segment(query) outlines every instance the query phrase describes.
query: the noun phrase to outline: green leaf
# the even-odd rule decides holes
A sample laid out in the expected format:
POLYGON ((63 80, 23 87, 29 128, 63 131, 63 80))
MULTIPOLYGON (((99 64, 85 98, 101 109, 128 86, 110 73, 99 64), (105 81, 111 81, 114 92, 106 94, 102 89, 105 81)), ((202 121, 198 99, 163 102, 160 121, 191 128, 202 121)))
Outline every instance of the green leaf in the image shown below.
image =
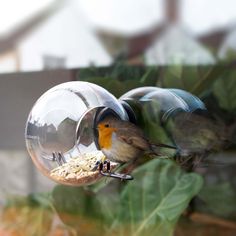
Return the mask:
POLYGON ((206 67, 201 68, 202 71, 199 70, 199 72, 198 79, 194 85, 190 87, 189 91, 194 94, 196 95, 200 95, 201 94, 210 88, 214 82, 222 76, 225 73, 226 69, 220 66, 215 66, 213 67, 206 67), (203 73, 200 73, 201 72, 203 73))
POLYGON ((177 65, 172 65, 168 67, 167 67, 170 73, 174 75, 178 78, 181 78, 182 76, 183 69, 183 65, 179 64, 175 64, 177 65))
MULTIPOLYGON (((172 235, 175 224, 181 214, 187 207, 190 201, 199 191, 202 185, 202 178, 198 175, 193 173, 189 174, 183 172, 174 162, 167 160, 155 159, 143 165, 133 172, 134 180, 128 183, 124 189, 121 196, 120 212, 116 224, 121 225, 122 224, 128 226, 127 232, 130 232, 130 235, 147 235, 146 233, 151 231, 155 233, 158 228, 159 235, 172 235), (165 234, 159 233, 161 232, 165 232, 165 234)), ((157 234, 148 234, 152 236, 157 234)))
POLYGON ((213 66, 215 67, 209 66, 200 67, 194 66, 186 66, 182 67, 168 66, 170 67, 165 67, 163 71, 164 74, 163 79, 163 86, 169 88, 178 88, 183 89, 192 93, 196 95, 199 95, 208 90, 217 79, 225 73, 225 68, 220 66, 213 66))
POLYGON ((219 103, 220 107, 226 110, 231 111, 236 109, 236 75, 235 73, 231 73, 226 77, 220 79, 216 81, 213 88, 213 92, 219 103))
MULTIPOLYGON (((169 135, 161 122, 161 118, 162 114, 161 107, 159 102, 155 100, 151 101, 150 101, 142 103, 141 111, 142 123, 139 123, 139 126, 143 129, 146 136, 150 141, 153 144, 164 143, 162 144, 174 145, 169 135)), ((168 157, 172 157, 175 154, 176 150, 172 149, 158 147, 158 150, 154 150, 162 156, 168 157)))
POLYGON ((183 82, 181 78, 182 78, 182 65, 172 66, 164 67, 163 69, 162 82, 163 83, 161 87, 178 88, 184 88, 184 86, 183 82))
POLYGON ((142 111, 142 116, 144 120, 145 127, 143 127, 148 138, 153 142, 160 142, 169 143, 169 140, 165 131, 162 126, 160 121, 161 119, 161 108, 159 102, 155 101, 150 101, 145 104, 143 104, 142 111))

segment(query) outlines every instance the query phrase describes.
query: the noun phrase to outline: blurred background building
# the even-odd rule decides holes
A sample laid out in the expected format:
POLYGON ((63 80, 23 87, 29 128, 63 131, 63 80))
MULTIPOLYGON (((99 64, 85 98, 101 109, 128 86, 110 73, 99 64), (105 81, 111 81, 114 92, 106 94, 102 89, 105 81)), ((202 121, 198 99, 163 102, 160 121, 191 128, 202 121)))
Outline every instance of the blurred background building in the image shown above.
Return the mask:
POLYGON ((1 19, 2 24, 0 30, 0 72, 35 71, 46 69, 87 67, 91 65, 106 66, 121 58, 128 58, 131 63, 164 64, 178 63, 191 64, 212 64, 226 55, 226 47, 235 50, 235 30, 236 14, 233 10, 235 2, 231 0, 224 1, 220 0, 215 1, 211 0, 206 1, 200 0, 142 0, 116 1, 102 0, 98 2, 93 0, 84 1, 80 0, 57 1, 45 0, 38 7, 29 1, 25 0, 13 10, 11 3, 1 5, 1 19), (10 18, 15 18, 11 23, 10 18))
POLYGON ((115 0, 44 0, 37 2, 26 0, 17 1, 10 0, 0 3, 0 107, 1 111, 0 134, 0 199, 3 199, 5 193, 12 192, 21 194, 33 191, 41 191, 49 189, 54 184, 35 170, 25 149, 24 136, 24 129, 27 116, 36 99, 45 91, 56 84, 76 79, 76 70, 81 67, 98 66, 108 66, 119 60, 126 60, 129 64, 166 65, 178 64, 185 65, 211 65, 226 58, 229 54, 233 57, 236 50, 236 2, 232 0, 115 0), (37 185, 34 183, 38 179, 37 185))

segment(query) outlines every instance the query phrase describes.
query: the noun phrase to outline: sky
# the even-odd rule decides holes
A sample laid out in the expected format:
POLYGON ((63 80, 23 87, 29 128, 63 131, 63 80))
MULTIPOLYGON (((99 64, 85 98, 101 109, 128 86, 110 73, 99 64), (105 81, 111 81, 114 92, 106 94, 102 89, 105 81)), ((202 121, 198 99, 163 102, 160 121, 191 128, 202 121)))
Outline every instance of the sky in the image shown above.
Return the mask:
POLYGON ((6 0, 8 1, 1 0, 0 3, 0 35, 6 34, 8 33, 16 27, 21 23, 28 19, 28 18, 33 16, 37 11, 43 8, 49 4, 53 2, 53 0, 41 0, 37 1, 27 0, 18 0, 20 1, 12 0, 6 0))
POLYGON ((183 0, 182 11, 182 20, 185 25, 192 30, 193 33, 200 34, 218 27, 223 29, 225 26, 233 24, 236 25, 236 0, 183 0))
POLYGON ((130 33, 134 33, 138 31, 144 30, 153 26, 156 22, 160 22, 163 18, 162 4, 162 0, 100 0, 80 0, 80 7, 84 10, 90 21, 96 26, 107 30, 111 30, 129 34, 130 33))
MULTIPOLYGON (((139 31, 160 22, 163 18, 162 4, 164 0, 82 0, 73 0, 78 2, 78 7, 81 7, 87 15, 92 24, 109 29, 126 33, 132 33, 136 31, 139 31)), ((181 9, 182 22, 191 30, 193 34, 201 34, 212 28, 224 27, 229 23, 236 22, 236 0, 182 0, 182 11, 181 9)), ((53 2, 53 0, 42 0, 38 1, 26 0, 22 0, 18 1, 14 0, 0 1, 0 36, 14 29, 20 23, 26 20, 31 16, 44 7, 53 2)), ((66 0, 68 3, 71 0, 66 0)))
MULTIPOLYGON (((147 26, 150 26, 163 20, 164 15, 163 12, 163 4, 165 0, 92 0, 80 0, 80 5, 85 11, 93 23, 98 26, 119 31, 127 32, 138 31, 147 26)), ((236 0, 179 0, 181 4, 181 22, 194 34, 202 34, 209 30, 219 27, 225 27, 229 24, 236 22, 236 0)))

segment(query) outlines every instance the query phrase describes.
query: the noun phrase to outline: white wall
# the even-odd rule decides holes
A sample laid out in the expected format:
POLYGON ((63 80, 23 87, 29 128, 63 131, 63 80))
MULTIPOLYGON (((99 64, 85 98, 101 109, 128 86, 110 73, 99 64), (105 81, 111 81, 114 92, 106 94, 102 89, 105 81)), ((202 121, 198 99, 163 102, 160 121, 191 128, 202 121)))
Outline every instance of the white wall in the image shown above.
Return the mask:
POLYGON ((66 68, 83 67, 87 66, 90 64, 94 64, 100 66, 109 65, 111 62, 111 58, 96 38, 90 25, 86 21, 86 19, 78 7, 76 7, 76 1, 70 0, 64 8, 59 10, 59 11, 31 33, 20 42, 19 47, 21 65, 20 66, 22 71, 33 70, 39 70, 43 69, 43 56, 46 55, 62 57, 66 57, 66 68))
POLYGON ((17 69, 16 63, 16 59, 14 54, 10 54, 9 56, 6 56, 0 59, 0 73, 5 73, 13 71, 16 71, 17 69))

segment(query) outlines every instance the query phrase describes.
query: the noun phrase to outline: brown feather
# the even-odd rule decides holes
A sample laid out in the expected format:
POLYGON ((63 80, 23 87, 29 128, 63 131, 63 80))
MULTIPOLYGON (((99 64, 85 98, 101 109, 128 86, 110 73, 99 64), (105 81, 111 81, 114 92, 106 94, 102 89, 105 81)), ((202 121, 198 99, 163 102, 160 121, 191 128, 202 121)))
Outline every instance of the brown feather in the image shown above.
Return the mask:
POLYGON ((143 151, 149 151, 150 147, 150 146, 147 140, 141 137, 131 136, 132 137, 119 136, 119 139, 134 147, 139 149, 143 151))

